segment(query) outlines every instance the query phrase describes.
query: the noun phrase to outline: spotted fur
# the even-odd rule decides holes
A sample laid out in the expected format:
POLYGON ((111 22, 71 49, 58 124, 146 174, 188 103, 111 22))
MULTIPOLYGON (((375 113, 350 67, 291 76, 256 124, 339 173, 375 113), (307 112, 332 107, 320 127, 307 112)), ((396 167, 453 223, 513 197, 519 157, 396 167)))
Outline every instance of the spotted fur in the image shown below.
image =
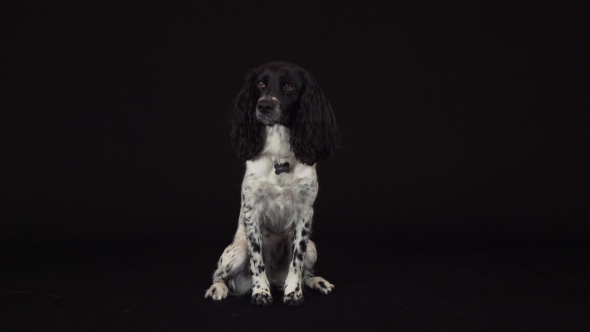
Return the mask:
POLYGON ((313 266, 318 258, 315 245, 310 239, 313 216, 313 204, 318 193, 318 184, 315 163, 332 154, 337 138, 334 117, 329 103, 309 73, 297 66, 286 63, 270 63, 252 72, 248 77, 246 85, 236 100, 232 120, 232 142, 239 156, 246 159, 246 169, 241 192, 241 206, 237 232, 232 243, 225 250, 219 260, 217 269, 214 273, 212 285, 207 291, 204 297, 222 301, 229 294, 241 295, 252 291, 251 302, 258 305, 272 305, 271 286, 282 287, 284 291, 283 303, 292 306, 304 304, 303 289, 304 285, 325 294, 332 292, 335 286, 322 278, 313 276, 313 266), (278 160, 289 163, 290 172, 276 174, 274 166, 278 160))

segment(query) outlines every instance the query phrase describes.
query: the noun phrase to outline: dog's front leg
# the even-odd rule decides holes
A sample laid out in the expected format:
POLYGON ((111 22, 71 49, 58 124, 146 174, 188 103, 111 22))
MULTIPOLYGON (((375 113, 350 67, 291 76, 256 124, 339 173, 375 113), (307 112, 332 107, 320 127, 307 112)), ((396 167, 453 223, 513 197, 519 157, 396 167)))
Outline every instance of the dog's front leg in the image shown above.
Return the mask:
POLYGON ((311 227, 311 223, 313 214, 313 210, 311 206, 297 208, 297 216, 292 235, 292 260, 289 266, 289 270, 287 278, 285 282, 285 288, 284 292, 283 303, 292 306, 298 306, 304 303, 304 300, 302 292, 303 289, 302 276, 304 268, 304 263, 311 227))
MULTIPOLYGON (((266 274, 266 270, 262 255, 261 216, 254 198, 249 200, 244 199, 242 210, 242 217, 246 230, 248 246, 250 270, 252 278, 252 292, 251 303, 258 305, 270 305, 273 301, 270 291, 270 285, 266 274)), ((245 198, 250 196, 243 196, 245 198)))

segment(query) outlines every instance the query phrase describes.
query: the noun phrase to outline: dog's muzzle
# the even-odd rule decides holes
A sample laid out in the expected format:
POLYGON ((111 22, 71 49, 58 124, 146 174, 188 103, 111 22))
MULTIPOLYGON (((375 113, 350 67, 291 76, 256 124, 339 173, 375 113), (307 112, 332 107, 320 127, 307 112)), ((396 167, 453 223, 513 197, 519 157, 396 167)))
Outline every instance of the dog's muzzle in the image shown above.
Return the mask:
POLYGON ((259 99, 257 106, 257 111, 264 115, 268 114, 273 111, 278 109, 279 102, 276 98, 272 97, 273 98, 263 98, 259 99))

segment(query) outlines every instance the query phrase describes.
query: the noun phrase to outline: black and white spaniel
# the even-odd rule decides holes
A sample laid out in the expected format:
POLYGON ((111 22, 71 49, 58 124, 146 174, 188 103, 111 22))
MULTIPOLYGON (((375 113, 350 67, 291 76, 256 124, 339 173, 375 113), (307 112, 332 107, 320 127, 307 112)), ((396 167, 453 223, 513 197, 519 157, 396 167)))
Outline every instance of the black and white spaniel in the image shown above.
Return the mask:
POLYGON ((246 173, 242 184, 241 207, 238 228, 232 244, 227 247, 219 259, 217 269, 214 273, 212 286, 206 291, 205 298, 222 301, 229 293, 239 295, 252 291, 251 302, 258 305, 270 305, 273 301, 270 290, 271 285, 284 288, 283 303, 296 307, 304 302, 302 290, 304 284, 325 294, 331 293, 335 286, 323 278, 313 275, 313 266, 317 258, 316 248, 310 237, 313 212, 313 204, 318 192, 318 184, 315 163, 333 154, 338 138, 335 118, 329 102, 316 82, 307 71, 295 65, 283 62, 272 62, 255 69, 248 75, 246 84, 235 100, 231 122, 231 141, 240 158, 246 159, 246 173))

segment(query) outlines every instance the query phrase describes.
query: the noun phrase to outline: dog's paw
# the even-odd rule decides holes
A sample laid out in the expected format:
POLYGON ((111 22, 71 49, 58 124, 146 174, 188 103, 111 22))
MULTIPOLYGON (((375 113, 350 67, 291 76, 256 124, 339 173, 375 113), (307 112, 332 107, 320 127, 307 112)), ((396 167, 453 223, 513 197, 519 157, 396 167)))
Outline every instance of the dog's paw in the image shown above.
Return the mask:
POLYGON ((310 288, 311 288, 320 292, 324 294, 329 294, 334 290, 335 286, 323 278, 321 277, 314 277, 310 280, 309 284, 310 288))
POLYGON ((261 290, 263 291, 259 291, 252 293, 251 300, 252 303, 256 305, 265 306, 269 305, 273 303, 273 298, 269 291, 261 290))
POLYGON ((229 291, 226 285, 222 283, 215 283, 206 291, 205 298, 210 298, 214 300, 222 300, 226 298, 229 292, 229 291))
POLYGON ((298 306, 302 305, 305 301, 303 295, 301 291, 294 291, 284 295, 283 299, 283 303, 290 306, 298 306))

